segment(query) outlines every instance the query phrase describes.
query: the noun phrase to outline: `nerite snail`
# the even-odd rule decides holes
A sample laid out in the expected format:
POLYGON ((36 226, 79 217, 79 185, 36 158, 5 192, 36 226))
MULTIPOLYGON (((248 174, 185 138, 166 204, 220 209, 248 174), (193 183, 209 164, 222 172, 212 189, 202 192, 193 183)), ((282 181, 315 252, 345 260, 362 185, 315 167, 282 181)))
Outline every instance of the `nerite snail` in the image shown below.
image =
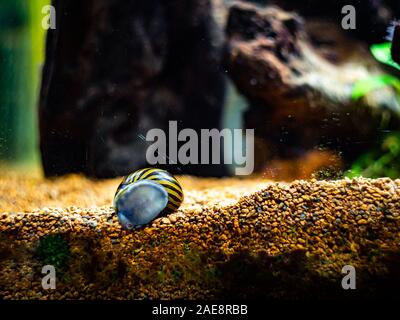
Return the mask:
POLYGON ((155 168, 146 168, 137 171, 125 177, 117 189, 114 199, 114 206, 119 220, 122 226, 129 230, 140 227, 147 224, 159 216, 174 212, 179 208, 183 200, 183 191, 177 179, 168 172, 164 170, 155 168))

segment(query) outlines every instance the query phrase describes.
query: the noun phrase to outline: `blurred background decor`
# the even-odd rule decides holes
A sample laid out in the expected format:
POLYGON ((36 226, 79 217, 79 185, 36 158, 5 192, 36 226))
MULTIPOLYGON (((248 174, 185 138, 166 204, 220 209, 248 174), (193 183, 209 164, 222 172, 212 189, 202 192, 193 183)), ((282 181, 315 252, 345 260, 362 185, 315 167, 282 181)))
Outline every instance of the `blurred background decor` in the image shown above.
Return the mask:
MULTIPOLYGON (((325 1, 309 0, 233 1, 229 0, 161 1, 89 1, 78 4, 63 0, 53 0, 57 15, 57 29, 48 31, 45 49, 43 43, 45 31, 41 27, 42 7, 50 1, 2 1, 1 12, 1 103, 0 158, 9 163, 28 163, 38 167, 40 159, 46 177, 78 172, 97 178, 120 176, 146 165, 145 152, 148 145, 144 138, 148 130, 154 128, 166 129, 169 120, 179 120, 179 128, 255 128, 256 170, 265 177, 284 180, 317 176, 322 172, 335 172, 333 176, 370 175, 371 160, 384 156, 387 138, 395 145, 400 126, 399 72, 388 59, 397 60, 381 54, 396 52, 399 31, 392 44, 386 40, 388 26, 400 16, 400 4, 396 1, 325 1), (356 30, 343 30, 341 26, 343 5, 353 5, 357 11, 356 30)), ((233 174, 231 169, 222 165, 189 165, 172 164, 165 168, 175 173, 219 177, 233 174)), ((395 160, 385 162, 379 174, 391 177, 399 177, 395 160)))
POLYGON ((38 90, 40 86, 41 67, 44 57, 43 53, 45 33, 41 26, 42 12, 42 7, 51 1, 45 0, 26 1, 22 0, 0 0, 0 7, 0 162, 21 166, 36 167, 40 165, 40 159, 37 136, 37 116, 38 90))

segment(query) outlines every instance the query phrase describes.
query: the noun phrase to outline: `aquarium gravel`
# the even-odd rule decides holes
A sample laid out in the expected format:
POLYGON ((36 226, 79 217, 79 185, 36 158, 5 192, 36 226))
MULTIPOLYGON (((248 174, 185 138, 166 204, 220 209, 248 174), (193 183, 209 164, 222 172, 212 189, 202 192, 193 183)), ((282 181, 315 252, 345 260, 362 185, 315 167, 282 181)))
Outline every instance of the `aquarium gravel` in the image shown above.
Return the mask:
POLYGON ((76 175, 50 180, 9 175, 0 179, 0 299, 95 299, 100 298, 131 299, 274 298, 322 298, 399 297, 400 279, 399 269, 400 257, 400 180, 382 179, 347 179, 332 181, 295 181, 291 183, 268 182, 262 179, 209 179, 178 177, 185 194, 185 201, 177 212, 155 220, 146 227, 133 231, 122 230, 111 204, 113 195, 120 179, 95 181, 76 175), (46 264, 57 265, 56 289, 43 289, 41 269, 46 264), (343 290, 341 283, 343 277, 342 268, 346 265, 354 266, 357 271, 357 290, 343 290))

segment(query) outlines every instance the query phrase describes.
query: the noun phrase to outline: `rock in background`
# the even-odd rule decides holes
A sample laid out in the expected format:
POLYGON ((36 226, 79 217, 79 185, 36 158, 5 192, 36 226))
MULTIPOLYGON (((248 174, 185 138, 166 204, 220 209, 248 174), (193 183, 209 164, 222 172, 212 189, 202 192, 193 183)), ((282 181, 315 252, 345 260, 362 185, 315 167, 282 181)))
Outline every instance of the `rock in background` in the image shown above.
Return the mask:
MULTIPOLYGON (((296 13, 283 10, 276 6, 261 7, 242 3, 233 6, 230 10, 227 27, 228 44, 227 49, 227 64, 229 72, 239 91, 248 98, 249 108, 245 117, 246 128, 255 128, 259 167, 263 166, 271 157, 288 158, 301 156, 305 151, 315 149, 333 149, 349 162, 373 144, 381 130, 399 128, 400 105, 394 89, 386 87, 368 93, 360 100, 352 100, 352 89, 358 81, 381 75, 387 71, 369 54, 367 43, 355 34, 341 29, 341 17, 331 21, 324 19, 324 11, 311 13, 317 4, 310 1, 310 6, 303 6, 307 19, 296 13)), ((304 11, 290 1, 283 1, 283 7, 304 11)), ((379 14, 375 18, 368 15, 363 16, 366 21, 383 20, 379 14)), ((341 13, 340 8, 335 6, 335 12, 341 13)), ((364 29, 362 35, 369 34, 364 29)))
MULTIPOLYGON (((54 0, 57 14, 57 30, 49 30, 40 101, 40 129, 41 151, 44 171, 47 176, 76 172, 80 172, 97 177, 106 177, 123 175, 133 170, 147 165, 145 156, 148 143, 144 141, 147 131, 154 128, 168 129, 168 120, 178 120, 180 128, 218 128, 223 104, 224 82, 220 66, 221 37, 211 15, 210 2, 206 0, 184 1, 137 1, 103 0, 78 3, 62 0, 54 0)), ((170 170, 181 173, 223 175, 224 169, 219 166, 172 166, 170 170)))

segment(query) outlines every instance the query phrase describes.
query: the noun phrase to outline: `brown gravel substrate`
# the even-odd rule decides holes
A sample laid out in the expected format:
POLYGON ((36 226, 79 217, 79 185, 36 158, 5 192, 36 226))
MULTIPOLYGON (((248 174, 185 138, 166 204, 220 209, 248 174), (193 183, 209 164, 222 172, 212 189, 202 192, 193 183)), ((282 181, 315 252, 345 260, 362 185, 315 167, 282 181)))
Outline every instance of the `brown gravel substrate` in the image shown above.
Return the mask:
POLYGON ((112 298, 120 299, 229 298, 400 298, 400 180, 380 179, 375 180, 363 179, 331 181, 296 181, 288 184, 269 182, 258 179, 199 179, 188 177, 179 177, 185 193, 185 202, 177 213, 156 220, 150 225, 140 230, 129 232, 121 229, 110 203, 120 179, 95 182, 79 176, 70 176, 54 180, 47 180, 9 175, 0 179, 0 299, 75 299, 112 298), (57 289, 43 290, 41 284, 41 267, 53 261, 57 263, 57 289), (342 268, 345 264, 355 266, 357 273, 357 289, 344 291, 341 286, 342 268), (39 254, 40 249, 52 242, 52 235, 58 235, 55 253, 39 254))

